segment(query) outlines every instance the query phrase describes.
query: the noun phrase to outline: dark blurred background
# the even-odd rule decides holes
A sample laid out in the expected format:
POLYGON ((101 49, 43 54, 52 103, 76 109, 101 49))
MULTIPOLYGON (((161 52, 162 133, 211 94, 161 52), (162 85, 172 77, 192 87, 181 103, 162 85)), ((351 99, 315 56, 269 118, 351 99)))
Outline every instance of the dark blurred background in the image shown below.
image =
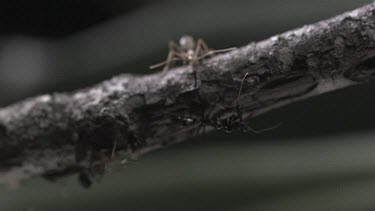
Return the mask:
MULTIPOLYGON (((226 134, 215 132, 189 140, 185 143, 151 153, 124 165, 115 165, 108 169, 108 173, 89 190, 80 187, 75 177, 67 178, 52 184, 41 179, 28 180, 15 190, 0 185, 0 210, 23 210, 27 211, 52 210, 367 210, 375 209, 375 130, 373 113, 375 84, 370 83, 337 91, 286 106, 258 117, 249 123, 253 128, 266 128, 282 122, 282 126, 270 132, 259 134, 246 133, 226 134)), ((53 92, 66 92, 92 85, 119 73, 149 74, 148 66, 164 59, 167 53, 167 41, 187 34, 204 38, 210 47, 217 49, 245 45, 252 41, 258 41, 279 33, 319 21, 372 2, 368 0, 240 0, 236 1, 214 0, 141 0, 135 1, 63 0, 47 1, 5 0, 0 2, 0 105, 5 106, 31 96, 53 92)))

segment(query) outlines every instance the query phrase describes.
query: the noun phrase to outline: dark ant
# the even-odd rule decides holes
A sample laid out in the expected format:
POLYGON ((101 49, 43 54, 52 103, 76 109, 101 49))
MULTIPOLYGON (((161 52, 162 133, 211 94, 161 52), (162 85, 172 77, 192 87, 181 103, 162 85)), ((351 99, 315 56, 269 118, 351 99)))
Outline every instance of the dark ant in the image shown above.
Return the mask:
MULTIPOLYGON (((226 133, 230 133, 234 131, 235 130, 241 130, 245 132, 252 131, 250 132, 256 133, 260 133, 271 130, 279 126, 280 124, 277 125, 272 127, 260 130, 257 130, 252 128, 244 122, 242 115, 242 112, 239 104, 239 100, 243 86, 243 84, 248 74, 249 73, 246 73, 243 78, 240 86, 236 102, 235 111, 236 112, 232 114, 228 117, 222 119, 218 118, 217 117, 215 121, 210 120, 209 117, 211 113, 215 108, 215 107, 207 114, 208 118, 202 118, 204 119, 203 124, 211 126, 217 129, 218 130, 222 130, 226 132, 226 133)), ((205 128, 202 129, 205 130, 205 128)))

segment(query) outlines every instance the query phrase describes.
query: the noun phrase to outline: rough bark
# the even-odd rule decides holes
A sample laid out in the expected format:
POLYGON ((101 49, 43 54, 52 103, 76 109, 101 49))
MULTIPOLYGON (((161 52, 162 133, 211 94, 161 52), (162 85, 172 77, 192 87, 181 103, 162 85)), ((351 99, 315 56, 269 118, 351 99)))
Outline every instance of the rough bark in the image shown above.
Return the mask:
POLYGON ((1 181, 12 181, 38 175, 53 179, 70 173, 103 174, 105 164, 111 160, 114 151, 119 152, 126 158, 138 155, 157 148, 179 142, 205 131, 202 126, 215 128, 218 119, 225 119, 235 114, 236 99, 243 76, 248 72, 239 101, 241 109, 248 120, 253 116, 290 102, 347 86, 371 80, 374 76, 375 56, 375 4, 374 3, 351 12, 311 25, 287 32, 257 43, 251 43, 232 52, 216 56, 203 62, 195 68, 188 66, 173 69, 165 74, 159 73, 143 76, 124 74, 113 78, 98 85, 71 93, 59 93, 31 98, 0 110, 0 161, 1 181))

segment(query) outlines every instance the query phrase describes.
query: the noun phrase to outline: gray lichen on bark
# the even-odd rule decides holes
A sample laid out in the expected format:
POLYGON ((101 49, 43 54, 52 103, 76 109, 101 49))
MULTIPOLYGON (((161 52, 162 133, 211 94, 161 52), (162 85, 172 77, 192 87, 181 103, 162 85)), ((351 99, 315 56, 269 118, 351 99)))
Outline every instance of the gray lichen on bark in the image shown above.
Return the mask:
POLYGON ((83 172, 94 174, 103 174, 103 165, 111 160, 113 149, 129 157, 141 154, 153 149, 182 141, 199 133, 203 126, 214 126, 216 118, 224 118, 234 113, 239 86, 244 75, 248 73, 240 98, 240 106, 247 119, 273 108, 298 100, 354 84, 371 80, 374 76, 375 57, 375 4, 371 4, 354 11, 311 25, 287 32, 257 43, 251 43, 234 51, 203 61, 196 69, 186 66, 173 69, 166 74, 158 73, 142 76, 123 74, 94 86, 71 93, 59 93, 31 98, 0 110, 0 160, 1 181, 11 181, 38 175, 53 179, 67 174, 83 172), (195 73, 197 78, 195 85, 195 73))

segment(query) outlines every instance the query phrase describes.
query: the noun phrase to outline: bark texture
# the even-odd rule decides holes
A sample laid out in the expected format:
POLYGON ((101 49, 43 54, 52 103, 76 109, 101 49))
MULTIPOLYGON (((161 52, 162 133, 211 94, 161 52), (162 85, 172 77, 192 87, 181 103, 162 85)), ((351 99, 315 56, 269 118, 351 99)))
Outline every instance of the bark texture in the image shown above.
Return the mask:
POLYGON ((70 93, 58 93, 31 98, 0 110, 0 180, 10 182, 33 176, 43 176, 51 179, 74 173, 81 173, 82 181, 87 180, 85 175, 102 174, 106 163, 110 162, 113 155, 119 153, 126 157, 132 157, 160 147, 179 142, 205 131, 205 126, 212 129, 219 125, 217 120, 223 120, 235 114, 236 101, 242 78, 247 74, 239 100, 240 108, 247 120, 254 116, 273 108, 301 99, 354 84, 371 80, 375 74, 375 3, 348 13, 311 25, 287 32, 257 43, 251 43, 234 51, 205 60, 197 68, 186 66, 173 69, 165 74, 159 73, 143 76, 124 74, 103 82, 95 86, 70 93))

